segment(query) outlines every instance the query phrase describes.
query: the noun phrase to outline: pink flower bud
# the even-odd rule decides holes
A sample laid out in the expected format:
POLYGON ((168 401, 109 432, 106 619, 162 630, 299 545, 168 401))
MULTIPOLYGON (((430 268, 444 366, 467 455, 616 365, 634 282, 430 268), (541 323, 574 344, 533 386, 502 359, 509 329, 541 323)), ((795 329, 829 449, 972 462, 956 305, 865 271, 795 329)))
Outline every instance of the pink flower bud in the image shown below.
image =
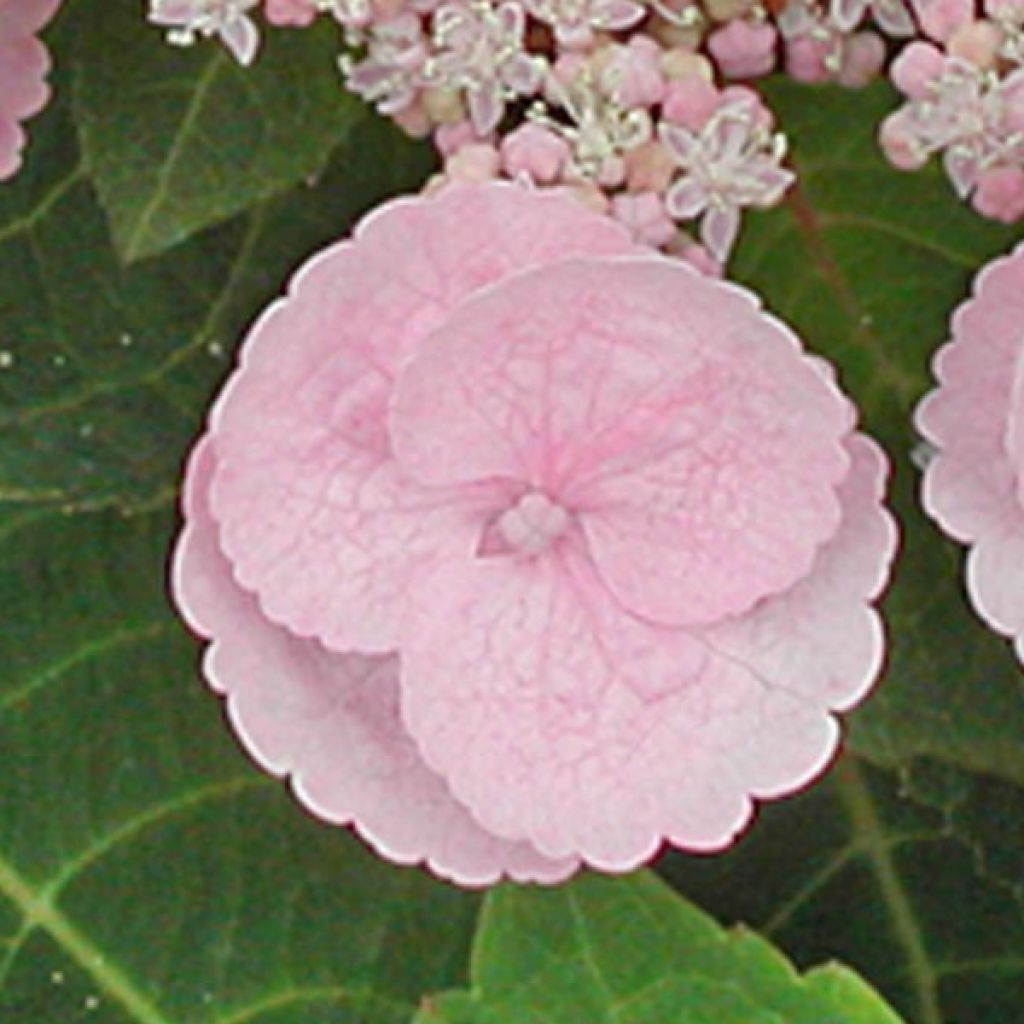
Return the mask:
POLYGON ((612 198, 612 214, 616 219, 630 230, 633 236, 638 242, 658 248, 668 243, 677 234, 677 228, 666 211, 661 197, 652 191, 634 194, 620 194, 612 198))
POLYGON ((912 99, 922 99, 928 94, 930 86, 943 72, 945 63, 944 53, 935 46, 924 42, 917 41, 911 43, 903 49, 890 68, 890 78, 893 83, 903 94, 912 99))
POLYGON ((975 11, 974 0, 909 0, 922 30, 926 35, 937 41, 944 42, 960 27, 973 20, 975 11))
POLYGON ((830 44, 804 35, 787 43, 785 59, 787 73, 795 80, 806 83, 826 82, 831 76, 826 64, 826 60, 830 51, 830 44))
POLYGON ((708 48, 717 61, 723 74, 731 78, 755 78, 769 73, 775 67, 777 34, 773 26, 766 24, 757 24, 742 20, 734 20, 713 32, 708 41, 708 48))
POLYGON ((692 75, 671 82, 668 87, 662 108, 662 115, 665 119, 682 125, 694 131, 699 131, 719 106, 719 93, 712 84, 699 75, 692 75))
POLYGON ((843 55, 837 79, 840 84, 849 88, 860 88, 865 86, 876 78, 884 65, 886 53, 885 43, 877 33, 870 31, 857 32, 849 38, 843 50, 843 55))
POLYGON ((879 132, 879 142, 886 157, 893 166, 901 170, 911 171, 919 169, 927 162, 928 156, 907 124, 906 107, 891 114, 883 120, 879 132))
POLYGON ((663 192, 667 189, 676 170, 676 164, 670 153, 658 142, 653 140, 627 152, 624 156, 627 170, 627 188, 632 192, 642 192, 646 191, 663 192))
POLYGON ((994 68, 998 60, 998 53, 1003 37, 1001 29, 990 21, 980 20, 965 24, 958 28, 948 40, 947 49, 949 56, 961 58, 984 70, 994 68))
POLYGON ((463 146, 446 161, 445 171, 450 181, 458 181, 472 183, 481 183, 489 181, 497 177, 500 170, 500 160, 497 148, 487 143, 472 143, 463 146))
POLYGON ((538 183, 547 184, 558 180, 570 155, 570 149, 566 141, 550 130, 538 124, 526 123, 509 134, 501 143, 501 158, 504 171, 510 178, 524 173, 538 183))
POLYGON ((315 18, 317 12, 312 0, 265 0, 265 15, 269 23, 276 26, 290 26, 301 27, 308 26, 315 18))
POLYGON ((471 143, 478 141, 471 124, 467 119, 461 122, 439 125, 434 131, 434 143, 439 153, 446 158, 453 156, 459 149, 471 143))
POLYGON ((1019 167, 996 167, 982 172, 972 197, 973 207, 984 216, 1006 223, 1012 223, 1024 216, 1024 173, 1019 167))

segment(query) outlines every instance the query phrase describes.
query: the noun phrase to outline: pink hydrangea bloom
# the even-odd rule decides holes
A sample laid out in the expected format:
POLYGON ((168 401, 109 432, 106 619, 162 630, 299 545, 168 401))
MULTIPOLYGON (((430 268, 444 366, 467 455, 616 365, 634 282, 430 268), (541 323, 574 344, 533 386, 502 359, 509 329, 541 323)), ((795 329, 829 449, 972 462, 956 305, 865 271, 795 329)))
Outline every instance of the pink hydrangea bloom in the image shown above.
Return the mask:
POLYGON ((0 181, 13 176, 21 164, 21 153, 25 143, 25 135, 21 123, 38 112, 46 103, 51 93, 45 79, 50 67, 50 60, 46 49, 36 35, 54 15, 59 5, 59 0, 0 0, 0 181))
POLYGON ((562 193, 492 182, 388 204, 304 268, 253 330, 188 467, 184 531, 175 556, 174 595, 193 628, 211 641, 204 667, 245 744, 266 769, 290 777, 299 798, 320 817, 353 826, 382 853, 400 862, 421 861, 463 884, 486 884, 502 876, 556 882, 583 862, 618 872, 645 862, 667 841, 695 851, 724 848, 750 818, 753 798, 777 798, 809 782, 828 765, 839 736, 834 715, 862 698, 880 668, 884 640, 872 602, 885 582, 894 544, 894 525, 880 504, 886 463, 877 446, 853 431, 853 411, 828 370, 748 293, 632 243, 625 229, 562 193))
POLYGON ((1010 254, 991 263, 976 278, 972 298, 959 308, 952 319, 952 340, 939 350, 933 363, 939 386, 922 400, 916 414, 916 426, 934 449, 923 479, 923 501, 926 509, 954 539, 969 546, 966 587, 976 611, 994 630, 1015 639, 1018 655, 1024 660, 1024 496, 1024 364, 1021 329, 1024 318, 1024 246, 1010 254))

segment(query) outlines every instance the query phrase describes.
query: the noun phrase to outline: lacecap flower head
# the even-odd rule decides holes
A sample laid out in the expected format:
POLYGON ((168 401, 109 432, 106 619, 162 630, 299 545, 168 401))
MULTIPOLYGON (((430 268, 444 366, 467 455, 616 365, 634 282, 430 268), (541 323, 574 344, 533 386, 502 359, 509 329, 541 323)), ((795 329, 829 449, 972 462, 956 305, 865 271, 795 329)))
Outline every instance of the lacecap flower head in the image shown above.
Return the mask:
POLYGON ((20 168, 22 151, 26 139, 22 123, 43 108, 51 94, 45 78, 51 66, 48 51, 36 35, 53 16, 61 0, 0 0, 0 181, 12 176, 20 168))
POLYGON ((191 626, 210 641, 204 668, 245 745, 266 769, 290 777, 299 798, 320 817, 355 827, 381 854, 474 886, 508 877, 553 883, 585 863, 609 871, 631 870, 667 842, 695 852, 725 848, 749 820, 754 801, 789 794, 820 774, 835 752, 839 731, 834 714, 860 701, 880 670, 884 637, 872 604, 886 580, 895 542, 893 523, 880 504, 887 464, 876 445, 854 430, 854 412, 827 368, 747 292, 633 243, 626 229, 565 194, 494 183, 451 186, 432 197, 391 201, 365 220, 351 238, 315 257, 255 326, 188 465, 184 529, 175 558, 174 593, 191 626))
POLYGON ((926 509, 952 537, 970 547, 967 563, 967 590, 979 615, 996 631, 1014 639, 1018 655, 1024 660, 1024 343, 1024 246, 998 259, 983 269, 976 279, 972 298, 959 308, 952 319, 952 339, 937 352, 934 365, 939 384, 918 406, 916 426, 932 449, 924 475, 923 500, 926 509))

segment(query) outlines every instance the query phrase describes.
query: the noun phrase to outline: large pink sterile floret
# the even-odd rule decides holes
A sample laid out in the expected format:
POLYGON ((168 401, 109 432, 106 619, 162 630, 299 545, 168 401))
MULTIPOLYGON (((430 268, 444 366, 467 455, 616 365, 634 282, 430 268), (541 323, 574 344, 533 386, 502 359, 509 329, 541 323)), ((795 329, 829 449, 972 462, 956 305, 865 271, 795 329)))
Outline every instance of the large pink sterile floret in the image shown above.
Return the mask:
POLYGON ((696 851, 725 847, 750 818, 753 800, 791 793, 825 768, 838 742, 834 715, 861 698, 878 673, 884 643, 872 602, 886 582, 895 531, 881 504, 886 462, 877 447, 853 430, 853 412, 828 370, 747 293, 632 243, 626 229, 562 193, 491 183, 451 186, 431 197, 389 203, 361 225, 354 237, 314 259, 255 327, 187 473, 186 531, 177 550, 174 589, 187 619, 211 644, 205 668, 248 748, 268 770, 289 775, 306 806, 331 821, 351 823, 383 854, 401 862, 420 861, 464 884, 484 884, 502 876, 555 882, 583 863, 626 871, 650 858, 665 840, 696 851))
POLYGON ((57 10, 60 0, 0 0, 0 181, 12 176, 21 165, 21 152, 25 143, 25 134, 21 124, 44 106, 51 94, 45 79, 50 67, 50 59, 46 48, 36 35, 49 21, 57 10))
POLYGON ((1024 491, 1024 351, 1021 328, 1024 317, 1024 247, 988 265, 976 278, 973 297, 958 309, 952 320, 952 340, 939 350, 934 364, 939 386, 922 401, 915 416, 918 428, 935 450, 924 475, 923 498, 926 509, 952 537, 970 547, 967 563, 967 590, 977 612, 993 629, 1016 640, 1017 653, 1024 659, 1024 491))

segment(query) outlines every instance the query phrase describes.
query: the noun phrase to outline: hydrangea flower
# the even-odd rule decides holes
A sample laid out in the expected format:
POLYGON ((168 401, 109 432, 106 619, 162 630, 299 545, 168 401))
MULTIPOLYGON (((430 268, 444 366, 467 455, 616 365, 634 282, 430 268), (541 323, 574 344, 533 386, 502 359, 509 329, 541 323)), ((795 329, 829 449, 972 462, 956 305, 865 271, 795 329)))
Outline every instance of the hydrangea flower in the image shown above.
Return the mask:
POLYGON ((644 18, 647 13, 643 3, 632 0, 527 0, 526 6, 533 17, 551 26, 559 43, 569 48, 585 48, 593 42, 595 31, 612 32, 624 31, 634 26, 644 18))
MULTIPOLYGON (((916 41, 904 50, 891 69, 892 80, 908 97, 908 102, 885 119, 879 138, 889 160, 896 166, 908 170, 922 166, 931 155, 942 152, 944 170, 961 199, 973 195, 988 172, 1001 168, 1019 168, 1024 161, 1024 70, 1018 69, 1003 77, 956 56, 949 56, 930 44, 916 41)), ((999 209, 992 214, 1009 220, 1016 219, 1012 209, 999 209)), ((982 204, 990 195, 990 190, 981 190, 982 204)))
POLYGON ((421 21, 414 13, 406 12, 390 20, 374 24, 370 31, 366 57, 356 62, 346 55, 339 62, 349 89, 375 105, 381 114, 392 115, 407 109, 416 99, 424 80, 423 71, 429 52, 421 21))
POLYGON ((210 640, 204 666, 245 745, 267 770, 290 777, 298 797, 318 816, 354 827, 384 855, 404 864, 419 861, 464 884, 564 878, 584 862, 612 872, 634 868, 667 841, 692 850, 720 850, 749 822, 754 798, 779 798, 822 772, 837 747, 836 712, 861 700, 880 668, 884 638, 871 603, 885 583, 894 544, 894 525, 880 503, 887 464, 877 446, 855 431, 853 411, 824 362, 804 355, 797 339, 744 292, 631 242, 624 228, 562 193, 491 182, 384 205, 353 236, 313 259, 254 327, 190 463, 172 586, 192 628, 210 640))
POLYGON ((149 19, 153 24, 168 28, 167 40, 176 45, 189 46, 194 44, 197 38, 217 36, 237 60, 244 65, 251 64, 257 53, 259 42, 259 31, 249 12, 259 5, 260 0, 150 0, 149 19))
POLYGON ((58 8, 60 0, 0 0, 0 181, 11 177, 21 166, 21 152, 25 143, 25 134, 21 123, 38 112, 46 103, 51 93, 45 79, 51 65, 48 52, 36 35, 50 20, 58 8))
POLYGON ((939 350, 933 363, 939 386, 924 398, 916 412, 916 425, 932 451, 924 473, 922 499, 926 510, 953 539, 969 546, 966 571, 967 590, 976 611, 991 628, 1014 639, 1018 656, 1024 660, 1024 369, 1021 325, 1024 321, 1024 246, 990 264, 976 278, 972 297, 952 316, 952 340, 939 350))
POLYGON ((666 206, 670 215, 683 220, 701 217, 700 239, 716 261, 725 262, 738 234, 742 209, 746 207, 767 207, 778 201, 794 180, 793 173, 780 165, 785 153, 785 138, 773 131, 769 113, 754 93, 741 87, 723 92, 720 104, 700 128, 663 122, 660 128, 660 138, 682 171, 666 196, 666 206))
POLYGON ((505 0, 495 5, 483 0, 473 0, 469 3, 447 3, 437 8, 433 16, 433 40, 436 50, 426 66, 427 79, 433 84, 464 90, 472 124, 478 135, 485 136, 496 128, 502 117, 508 100, 520 96, 532 96, 541 87, 546 63, 540 58, 528 55, 524 48, 526 17, 524 9, 514 0, 505 0))

